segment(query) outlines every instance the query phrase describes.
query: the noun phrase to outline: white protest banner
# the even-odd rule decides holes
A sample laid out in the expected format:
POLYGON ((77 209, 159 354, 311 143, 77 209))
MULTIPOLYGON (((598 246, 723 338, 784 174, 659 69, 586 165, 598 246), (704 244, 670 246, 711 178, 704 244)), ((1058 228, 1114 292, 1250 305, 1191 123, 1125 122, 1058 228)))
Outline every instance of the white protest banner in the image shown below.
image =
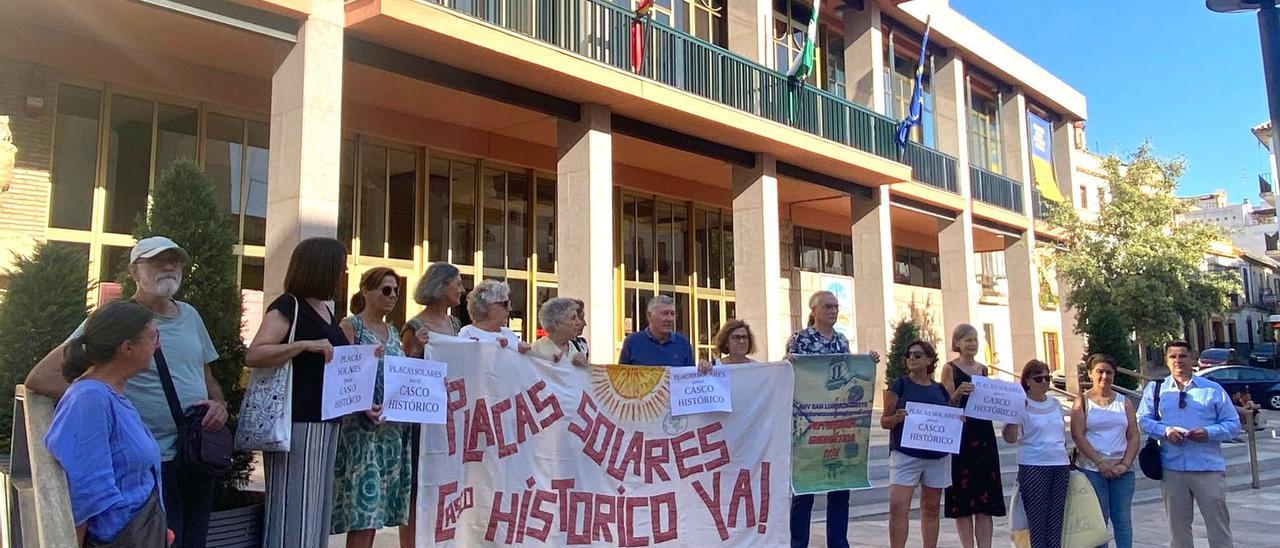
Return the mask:
POLYGON ((962 410, 954 407, 913 402, 907 402, 907 416, 903 424, 901 443, 903 447, 957 454, 959 453, 962 428, 962 410))
POLYGON ((974 376, 971 381, 974 387, 963 413, 967 417, 989 420, 1005 423, 1017 423, 1025 409, 1025 392, 1019 383, 1002 381, 982 376, 974 376))
POLYGON ((448 366, 443 363, 399 356, 386 356, 384 362, 383 417, 388 421, 408 423, 437 424, 444 424, 446 417, 447 395, 444 381, 448 366))
POLYGON ((422 426, 417 503, 416 546, 473 547, 516 545, 780 547, 788 542, 793 375, 790 363, 737 364, 724 370, 733 380, 732 412, 672 416, 670 373, 680 368, 602 365, 579 367, 433 333, 429 346, 434 358, 448 364, 448 423, 422 426))
POLYGON ((321 410, 321 419, 326 420, 355 412, 365 411, 372 408, 379 360, 375 355, 376 345, 351 345, 334 347, 332 360, 325 365, 322 393, 321 410))
POLYGON ((732 412, 731 380, 728 372, 721 366, 704 375, 698 372, 696 368, 690 367, 671 369, 671 391, 672 395, 671 414, 677 416, 710 412, 732 412))

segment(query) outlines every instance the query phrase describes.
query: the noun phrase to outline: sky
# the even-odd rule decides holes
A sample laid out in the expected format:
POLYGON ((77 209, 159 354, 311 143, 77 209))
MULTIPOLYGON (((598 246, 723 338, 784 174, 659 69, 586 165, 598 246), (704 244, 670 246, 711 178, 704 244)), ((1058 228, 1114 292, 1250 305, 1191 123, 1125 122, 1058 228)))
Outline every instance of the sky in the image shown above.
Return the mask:
POLYGON ((952 7, 1086 96, 1088 113, 1086 132, 1089 149, 1100 154, 1128 154, 1145 140, 1151 142, 1158 157, 1184 157, 1188 163, 1178 195, 1204 194, 1223 188, 1233 203, 1246 199, 1259 204, 1257 174, 1268 172, 1267 156, 1249 129, 1269 119, 1256 17, 1255 13, 1221 14, 1209 11, 1202 0, 950 0, 952 7))

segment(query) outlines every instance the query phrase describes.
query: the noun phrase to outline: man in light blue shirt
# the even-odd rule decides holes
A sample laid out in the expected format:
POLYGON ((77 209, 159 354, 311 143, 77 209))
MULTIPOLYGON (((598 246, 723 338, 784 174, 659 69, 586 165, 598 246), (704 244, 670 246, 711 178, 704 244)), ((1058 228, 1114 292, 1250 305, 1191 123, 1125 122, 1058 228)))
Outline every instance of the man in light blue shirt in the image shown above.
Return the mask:
POLYGON ((1198 505, 1205 522, 1210 548, 1232 547, 1228 508, 1226 503, 1225 462, 1220 450, 1220 444, 1236 436, 1240 429, 1239 416, 1226 391, 1218 384, 1193 374, 1195 359, 1186 341, 1171 341, 1165 345, 1165 359, 1171 375, 1161 383, 1150 382, 1145 389, 1137 411, 1140 427, 1148 435, 1160 440, 1164 476, 1162 482, 1163 495, 1170 529, 1170 547, 1175 548, 1193 548, 1192 523, 1194 519, 1194 505, 1198 505), (1153 404, 1155 396, 1159 398, 1158 419, 1153 404))

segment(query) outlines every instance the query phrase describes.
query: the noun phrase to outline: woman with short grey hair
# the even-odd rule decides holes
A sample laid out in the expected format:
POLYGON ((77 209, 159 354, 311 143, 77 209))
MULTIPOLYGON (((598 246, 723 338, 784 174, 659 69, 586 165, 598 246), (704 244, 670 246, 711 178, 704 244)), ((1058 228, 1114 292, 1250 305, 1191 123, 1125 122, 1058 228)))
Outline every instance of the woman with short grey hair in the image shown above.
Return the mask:
POLYGON ((513 347, 523 354, 530 350, 530 345, 520 340, 519 336, 506 326, 510 316, 510 289, 507 283, 499 280, 487 279, 478 284, 467 297, 467 309, 473 323, 462 328, 459 333, 459 337, 467 337, 482 341, 496 341, 501 347, 513 347))
POLYGON ((401 346, 406 356, 422 358, 430 333, 449 335, 457 335, 461 327, 459 320, 449 314, 449 308, 459 305, 465 290, 459 270, 449 263, 438 262, 430 264, 416 286, 413 297, 415 301, 426 308, 407 321, 400 334, 401 346))
POLYGON ((533 351, 558 363, 563 357, 569 357, 573 365, 581 367, 587 365, 587 354, 584 348, 577 344, 577 336, 582 330, 582 323, 581 305, 573 299, 561 297, 550 299, 543 304, 539 313, 539 321, 546 334, 533 343, 533 351))

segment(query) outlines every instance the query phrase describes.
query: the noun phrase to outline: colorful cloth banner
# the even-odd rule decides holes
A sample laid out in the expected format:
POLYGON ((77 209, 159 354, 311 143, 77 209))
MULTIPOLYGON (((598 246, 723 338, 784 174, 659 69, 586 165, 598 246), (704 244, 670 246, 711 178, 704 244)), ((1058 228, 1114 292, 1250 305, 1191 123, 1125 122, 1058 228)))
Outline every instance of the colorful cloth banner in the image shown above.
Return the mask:
POLYGON ((574 366, 527 356, 497 345, 433 334, 428 350, 432 359, 447 363, 448 424, 422 426, 417 505, 417 545, 422 546, 489 546, 517 544, 620 546, 782 546, 788 542, 790 459, 788 440, 793 376, 790 363, 746 364, 719 367, 732 377, 732 413, 709 413, 672 417, 669 368, 636 366, 574 366))
POLYGON ((794 494, 824 493, 835 490, 870 488, 867 476, 869 433, 875 391, 876 365, 867 354, 792 356, 795 372, 792 429, 792 484, 794 494))
POLYGON ((1034 181, 1044 199, 1059 203, 1066 201, 1059 189, 1053 169, 1052 150, 1052 127, 1048 121, 1028 111, 1027 116, 1029 138, 1034 181))

